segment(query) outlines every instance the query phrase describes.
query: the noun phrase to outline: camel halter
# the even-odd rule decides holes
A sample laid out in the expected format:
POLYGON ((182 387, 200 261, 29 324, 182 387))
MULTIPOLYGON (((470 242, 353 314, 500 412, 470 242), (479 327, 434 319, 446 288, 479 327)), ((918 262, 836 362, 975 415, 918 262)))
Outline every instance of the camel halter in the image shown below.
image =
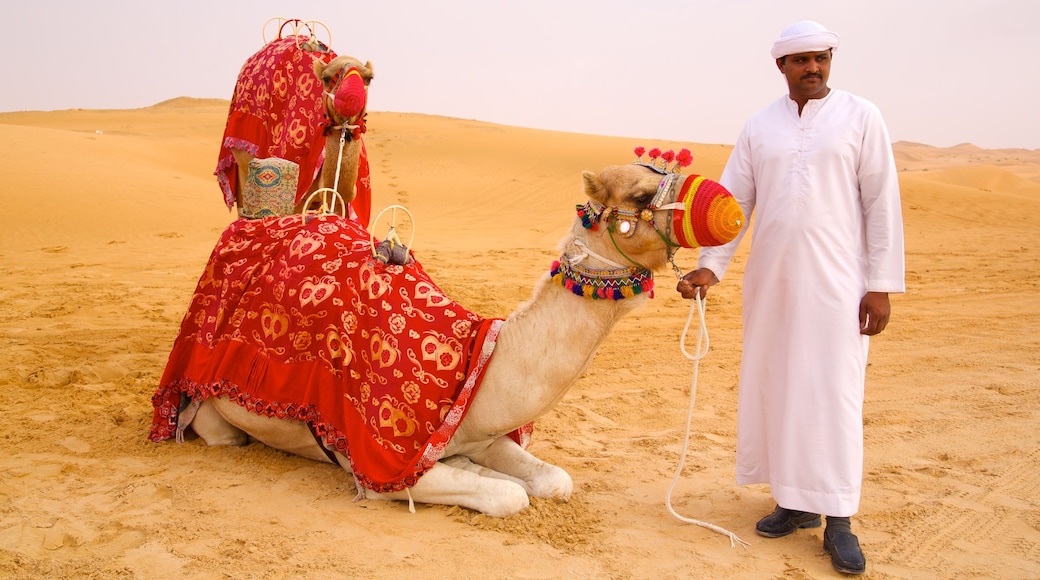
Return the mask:
MULTIPOLYGON (((667 196, 675 197, 675 184, 682 175, 664 173, 658 168, 646 164, 646 167, 664 176, 653 199, 647 207, 639 210, 620 206, 609 207, 592 200, 576 206, 577 213, 584 228, 594 230, 600 221, 605 221, 608 235, 615 249, 624 258, 640 271, 650 271, 645 266, 628 256, 620 247, 614 233, 628 239, 634 235, 640 222, 648 223, 666 245, 667 259, 677 276, 681 276, 681 272, 673 259, 681 245, 671 240, 672 210, 683 207, 681 203, 663 203, 667 196), (655 219, 655 212, 659 210, 668 211, 668 217, 665 221, 665 229, 662 233, 655 219)), ((599 256, 595 256, 603 261, 614 264, 617 269, 623 267, 599 256)))
MULTIPOLYGON (((363 126, 363 120, 367 104, 367 84, 363 76, 356 66, 344 66, 333 74, 326 86, 332 89, 323 91, 325 111, 331 127, 336 128, 342 127, 350 119, 356 118, 361 119, 359 126, 363 126), (344 123, 335 124, 336 115, 344 119, 344 123)), ((353 135, 354 139, 360 135, 353 135)))
MULTIPOLYGON (((626 255, 620 247, 616 235, 625 238, 633 237, 642 222, 650 225, 655 233, 666 244, 667 258, 678 277, 682 275, 674 261, 674 256, 679 247, 693 248, 723 244, 735 238, 744 224, 744 214, 729 192, 717 182, 696 174, 684 175, 679 173, 692 156, 684 149, 674 167, 659 167, 652 155, 652 163, 643 163, 637 159, 634 164, 648 169, 661 176, 656 192, 646 207, 638 208, 620 206, 610 207, 593 200, 576 207, 585 229, 595 229, 601 221, 606 223, 607 233, 619 254, 639 269, 645 267, 626 255), (663 219, 658 212, 665 212, 663 219)), ((677 157, 670 151, 664 154, 669 161, 677 157)), ((640 154, 642 148, 637 148, 635 153, 640 154)))

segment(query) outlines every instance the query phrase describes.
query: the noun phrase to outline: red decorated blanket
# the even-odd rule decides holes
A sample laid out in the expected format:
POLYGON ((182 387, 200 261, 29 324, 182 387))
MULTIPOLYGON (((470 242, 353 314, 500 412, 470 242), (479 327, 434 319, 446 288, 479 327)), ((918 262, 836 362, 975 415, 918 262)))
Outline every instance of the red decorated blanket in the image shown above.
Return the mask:
MULTIPOLYGON (((199 281, 153 401, 152 441, 161 441, 175 436, 182 395, 197 402, 213 396, 226 396, 260 415, 305 421, 325 444, 348 456, 359 486, 383 492, 408 488, 437 461, 467 411, 492 354, 502 320, 481 318, 447 297, 416 262, 405 265, 384 264, 372 257, 369 235, 358 223, 335 216, 291 216, 234 221, 222 234, 199 281)), ((510 435, 519 442, 530 432, 528 426, 510 435)))
MULTIPOLYGON (((314 73, 314 61, 327 64, 338 55, 329 48, 306 37, 294 35, 273 40, 248 59, 241 68, 233 94, 215 173, 228 208, 235 205, 235 193, 239 186, 237 168, 232 149, 242 150, 260 158, 278 157, 297 163, 300 167, 296 201, 301 201, 318 173, 325 157, 325 128, 328 123, 322 103, 323 85, 314 73)), ((366 150, 362 141, 356 185, 356 197, 350 204, 360 222, 367 226, 370 217, 371 205, 370 171, 366 150)))

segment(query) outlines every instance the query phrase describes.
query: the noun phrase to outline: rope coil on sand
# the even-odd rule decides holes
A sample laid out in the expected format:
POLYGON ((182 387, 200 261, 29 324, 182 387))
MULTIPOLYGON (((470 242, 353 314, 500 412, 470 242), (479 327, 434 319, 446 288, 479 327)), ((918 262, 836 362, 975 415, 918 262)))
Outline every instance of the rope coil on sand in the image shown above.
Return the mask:
POLYGON ((666 506, 670 514, 680 521, 700 526, 729 537, 732 547, 738 544, 746 549, 751 545, 740 538, 734 533, 713 524, 679 515, 673 508, 671 501, 673 490, 681 475, 687 453, 690 430, 695 404, 699 362, 707 353, 709 348, 709 340, 705 320, 705 302, 698 291, 690 302, 690 311, 680 339, 680 348, 684 355, 694 363, 690 391, 690 400, 682 449, 679 462, 674 476, 666 494, 666 506), (698 316, 699 326, 694 354, 690 354, 686 348, 686 337, 696 312, 698 316))

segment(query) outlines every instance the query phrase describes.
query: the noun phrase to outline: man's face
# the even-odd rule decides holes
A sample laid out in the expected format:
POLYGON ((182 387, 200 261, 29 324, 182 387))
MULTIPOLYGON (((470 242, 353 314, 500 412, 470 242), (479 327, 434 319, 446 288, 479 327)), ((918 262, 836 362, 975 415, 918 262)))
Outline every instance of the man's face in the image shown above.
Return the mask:
POLYGON ((828 93, 827 85, 832 57, 832 50, 793 54, 777 60, 777 66, 786 78, 792 98, 821 98, 828 93))

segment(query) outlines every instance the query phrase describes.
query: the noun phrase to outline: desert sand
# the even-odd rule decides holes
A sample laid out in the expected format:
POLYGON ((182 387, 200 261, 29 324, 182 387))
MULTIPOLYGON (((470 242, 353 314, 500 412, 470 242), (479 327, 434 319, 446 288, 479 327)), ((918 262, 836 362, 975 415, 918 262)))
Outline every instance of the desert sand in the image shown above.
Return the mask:
MULTIPOLYGON (((694 367, 678 348, 690 304, 674 292, 675 274, 658 272, 656 298, 615 328, 589 370, 555 409, 536 423, 532 452, 570 471, 576 490, 569 504, 539 501, 515 517, 496 519, 455 507, 356 501, 352 478, 337 468, 256 445, 209 449, 201 441, 150 443, 151 400, 195 284, 221 230, 232 221, 212 174, 229 102, 180 98, 140 110, 78 110, 0 114, 0 156, 3 160, 0 228, 0 576, 12 578, 768 578, 837 578, 822 547, 819 528, 772 541, 755 535, 754 521, 774 508, 767 487, 734 485, 736 399, 741 339, 740 296, 747 241, 725 283, 714 288, 706 304, 711 350, 699 364, 688 455, 671 500, 678 514, 729 529, 751 544, 746 550, 711 530, 674 519, 664 505, 683 447, 694 367)), ((969 144, 948 148, 897 142, 905 221, 908 293, 893 297, 893 321, 872 343, 865 412, 866 458, 863 500, 854 525, 867 555, 869 578, 1039 578, 1040 563, 1040 150, 982 150, 969 144)), ((484 316, 504 316, 529 297, 536 280, 547 272, 582 195, 580 171, 631 161, 635 145, 693 149, 693 171, 718 179, 731 146, 699 143, 693 126, 687 143, 568 134, 424 115, 372 112, 366 140, 373 172, 374 208, 403 204, 416 216, 415 256, 450 297, 484 316)), ((696 253, 685 249, 676 260, 685 272, 695 267, 696 253)))

